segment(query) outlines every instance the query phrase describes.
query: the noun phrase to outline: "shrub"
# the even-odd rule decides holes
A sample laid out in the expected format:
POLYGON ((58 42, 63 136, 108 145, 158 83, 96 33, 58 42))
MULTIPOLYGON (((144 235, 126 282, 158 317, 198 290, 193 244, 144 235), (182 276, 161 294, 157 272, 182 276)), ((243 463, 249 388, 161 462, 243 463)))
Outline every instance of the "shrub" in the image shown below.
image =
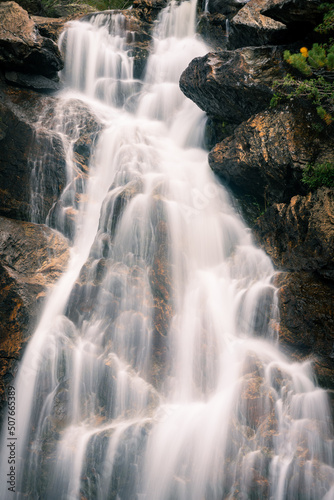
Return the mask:
POLYGON ((303 172, 302 181, 305 184, 312 190, 323 186, 330 187, 334 187, 334 163, 330 162, 323 162, 325 163, 307 164, 303 172))

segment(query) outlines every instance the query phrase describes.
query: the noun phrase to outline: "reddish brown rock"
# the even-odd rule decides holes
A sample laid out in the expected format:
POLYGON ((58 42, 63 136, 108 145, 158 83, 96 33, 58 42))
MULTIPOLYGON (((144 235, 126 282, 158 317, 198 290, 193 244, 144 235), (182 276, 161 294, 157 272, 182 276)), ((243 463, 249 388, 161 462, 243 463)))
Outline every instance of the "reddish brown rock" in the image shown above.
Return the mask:
POLYGON ((0 16, 1 20, 0 31, 0 67, 9 70, 19 71, 38 74, 48 77, 56 77, 59 70, 64 66, 57 45, 51 39, 42 37, 38 32, 35 24, 26 11, 14 2, 0 3, 0 16))
POLYGON ((332 147, 330 140, 324 136, 319 141, 319 137, 313 130, 314 114, 307 110, 285 107, 281 109, 269 110, 258 114, 248 120, 235 129, 234 134, 215 146, 209 154, 209 164, 213 171, 239 196, 250 196, 263 206, 273 202, 287 202, 297 193, 306 194, 307 190, 305 185, 301 182, 303 169, 309 161, 322 161, 323 154, 332 147))
POLYGON ((231 19, 231 34, 229 40, 229 46, 234 49, 240 47, 284 43, 287 30, 285 24, 275 20, 262 14, 263 9, 267 6, 268 0, 251 0, 231 19))
POLYGON ((68 243, 64 237, 45 226, 12 220, 0 217, 0 339, 0 408, 5 398, 5 387, 11 380, 15 372, 17 360, 21 357, 24 346, 31 334, 43 301, 46 289, 53 285, 65 268, 69 257, 68 243))

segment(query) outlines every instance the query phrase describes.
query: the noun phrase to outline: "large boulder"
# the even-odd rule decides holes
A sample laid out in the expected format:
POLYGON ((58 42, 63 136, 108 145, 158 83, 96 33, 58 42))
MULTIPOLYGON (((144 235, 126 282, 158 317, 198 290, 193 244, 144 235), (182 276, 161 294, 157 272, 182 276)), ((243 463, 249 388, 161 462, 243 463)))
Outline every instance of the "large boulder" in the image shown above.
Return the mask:
POLYGON ((31 333, 42 305, 47 289, 53 285, 65 268, 69 257, 68 241, 58 233, 45 226, 0 217, 0 358, 0 410, 5 398, 5 387, 12 379, 15 372, 17 361, 21 357, 23 348, 31 333))
POLYGON ((308 162, 314 162, 330 149, 330 141, 325 135, 320 138, 313 128, 316 117, 307 109, 297 109, 290 107, 265 111, 256 115, 236 128, 233 135, 225 139, 214 147, 209 154, 209 164, 212 169, 232 190, 239 197, 250 196, 263 206, 273 202, 287 202, 296 194, 306 194, 306 188, 302 181, 303 170, 308 162))
POLYGON ((33 20, 29 16, 27 12, 14 2, 0 3, 0 17, 1 21, 0 30, 0 67, 5 69, 43 75, 50 78, 55 78, 58 72, 63 66, 61 55, 55 42, 49 38, 45 38, 40 35, 33 20))
POLYGON ((273 94, 272 87, 273 81, 285 75, 280 51, 275 47, 249 47, 240 50, 211 53, 193 60, 182 74, 180 80, 180 87, 184 94, 191 99, 203 110, 211 116, 218 116, 224 121, 239 124, 254 114, 268 107, 273 94))
POLYGON ((234 49, 240 47, 284 43, 286 42, 286 37, 287 27, 281 22, 275 20, 262 14, 263 9, 267 6, 268 0, 250 0, 232 19, 230 24, 231 30, 229 41, 229 48, 234 49))
POLYGON ((264 248, 278 268, 293 271, 311 271, 317 273, 330 280, 334 280, 334 188, 319 188, 318 190, 305 196, 298 195, 292 198, 290 203, 275 204, 268 208, 264 215, 260 217, 254 227, 254 232, 257 239, 264 248))

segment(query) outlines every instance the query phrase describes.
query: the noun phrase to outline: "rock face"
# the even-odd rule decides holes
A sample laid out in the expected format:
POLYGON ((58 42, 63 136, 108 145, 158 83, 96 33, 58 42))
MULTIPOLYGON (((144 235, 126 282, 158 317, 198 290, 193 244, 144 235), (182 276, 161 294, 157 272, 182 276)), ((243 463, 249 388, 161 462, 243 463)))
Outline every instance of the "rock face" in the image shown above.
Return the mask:
POLYGON ((253 229, 257 238, 278 268, 293 271, 307 271, 319 273, 323 277, 334 281, 334 255, 333 251, 334 245, 334 188, 320 188, 316 192, 303 196, 298 195, 292 198, 289 204, 275 204, 270 207, 263 216, 259 218, 253 229))
POLYGON ((284 23, 289 26, 299 23, 305 25, 310 24, 314 26, 320 23, 322 18, 322 14, 319 8, 323 0, 268 0, 265 4, 261 11, 262 14, 280 22, 284 23))
POLYGON ((0 3, 0 16, 1 20, 0 33, 0 66, 6 69, 11 70, 43 75, 52 78, 56 76, 58 71, 64 66, 57 46, 51 39, 42 37, 38 32, 33 21, 29 16, 27 12, 14 2, 0 3))
POLYGON ((10 100, 4 92, 0 93, 0 141, 0 145, 2 152, 0 159, 0 214, 19 220, 29 220, 31 215, 31 178, 35 165, 33 158, 36 160, 46 153, 48 157, 48 170, 45 174, 49 177, 44 194, 42 212, 46 215, 64 187, 66 180, 66 169, 65 158, 62 144, 59 138, 46 132, 39 134, 39 141, 35 141, 35 124, 38 118, 38 113, 44 107, 53 103, 53 99, 40 97, 26 91, 13 91, 10 100), (32 157, 32 148, 34 148, 34 154, 32 157))
POLYGON ((282 273, 278 275, 276 283, 279 289, 280 324, 279 335, 281 347, 288 354, 299 360, 308 359, 312 360, 319 383, 326 388, 334 389, 334 374, 333 370, 334 348, 334 287, 332 282, 321 279, 312 273, 302 272, 282 273))
POLYGON ((298 193, 306 193, 306 189, 301 180, 303 168, 310 158, 316 158, 322 150, 327 148, 328 144, 324 143, 321 145, 312 127, 314 120, 314 114, 290 108, 285 109, 265 111, 256 115, 240 125, 234 132, 234 134, 216 145, 209 154, 209 164, 213 171, 238 195, 249 195, 262 204, 270 202, 288 202, 292 196, 298 193))
POLYGON ((258 45, 284 43, 287 29, 283 23, 266 16, 261 13, 267 5, 268 0, 251 0, 231 19, 231 34, 229 40, 229 48, 234 49, 240 47, 251 45, 255 46, 258 45))
POLYGON ((249 47, 234 51, 222 51, 218 53, 210 53, 203 57, 194 59, 182 74, 180 80, 180 87, 184 94, 191 99, 202 109, 212 116, 218 116, 223 120, 233 123, 238 124, 268 106, 273 95, 272 86, 273 80, 283 76, 285 72, 282 66, 281 53, 274 47, 249 47))
POLYGON ((65 268, 69 257, 68 243, 65 238, 47 227, 0 217, 0 326, 0 409, 4 400, 4 386, 10 382, 15 372, 17 360, 21 357, 23 348, 30 335, 43 301, 46 291, 59 277, 65 268))

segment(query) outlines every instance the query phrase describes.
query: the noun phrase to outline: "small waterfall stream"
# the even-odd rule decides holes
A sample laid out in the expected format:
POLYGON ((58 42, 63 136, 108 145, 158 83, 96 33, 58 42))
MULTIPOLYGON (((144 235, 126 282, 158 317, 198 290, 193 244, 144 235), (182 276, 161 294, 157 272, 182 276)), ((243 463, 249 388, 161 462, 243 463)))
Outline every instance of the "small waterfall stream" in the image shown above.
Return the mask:
MULTIPOLYGON (((7 490, 8 454, 4 454, 1 465, 0 499, 129 500, 212 500, 233 499, 314 500, 334 498, 333 440, 326 394, 314 382, 309 363, 292 363, 278 350, 276 337, 278 317, 272 265, 267 256, 253 245, 250 233, 234 210, 228 193, 216 180, 207 164, 207 152, 202 148, 205 115, 179 91, 179 75, 194 57, 204 55, 208 49, 195 36, 196 1, 178 3, 173 0, 160 14, 153 37, 154 46, 142 81, 133 77, 133 58, 128 56, 124 15, 107 12, 94 16, 88 21, 72 21, 60 41, 66 56, 63 77, 67 87, 59 96, 57 132, 66 142, 68 185, 62 196, 63 209, 56 227, 61 230, 65 210, 74 212, 73 246, 69 268, 48 297, 39 325, 26 350, 16 379, 17 437, 16 494, 7 490), (91 154, 89 173, 75 182, 72 146, 82 125, 77 102, 102 124, 91 154)), ((2 432, 2 450, 7 446, 7 428, 2 432)))

